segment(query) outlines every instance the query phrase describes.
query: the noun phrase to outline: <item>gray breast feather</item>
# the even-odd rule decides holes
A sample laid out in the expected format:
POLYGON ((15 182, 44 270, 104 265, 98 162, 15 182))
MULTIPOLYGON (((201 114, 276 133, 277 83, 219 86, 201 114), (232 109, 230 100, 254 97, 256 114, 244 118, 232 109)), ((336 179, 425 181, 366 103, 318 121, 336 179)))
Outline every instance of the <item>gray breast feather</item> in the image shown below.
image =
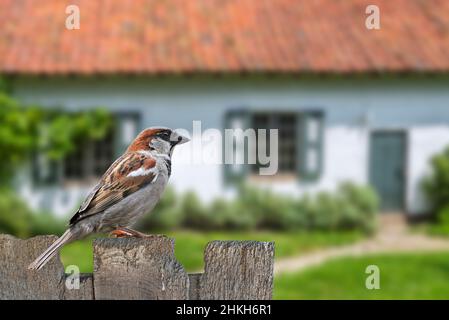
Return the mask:
POLYGON ((160 199, 164 191, 168 181, 168 175, 167 168, 162 163, 159 167, 159 162, 157 165, 160 169, 155 179, 151 183, 107 209, 103 212, 87 218, 79 222, 81 228, 92 228, 97 232, 108 232, 113 230, 118 227, 130 227, 143 215, 150 212, 156 205, 160 199))

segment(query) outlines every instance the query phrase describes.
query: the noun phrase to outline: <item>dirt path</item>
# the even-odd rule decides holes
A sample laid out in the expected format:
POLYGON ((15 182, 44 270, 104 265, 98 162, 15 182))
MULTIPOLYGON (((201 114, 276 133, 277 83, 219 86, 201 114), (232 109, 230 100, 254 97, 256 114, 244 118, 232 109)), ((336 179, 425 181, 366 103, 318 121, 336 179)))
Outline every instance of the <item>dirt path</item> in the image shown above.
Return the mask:
POLYGON ((370 254, 392 252, 434 251, 438 251, 449 250, 449 240, 445 239, 434 238, 420 234, 411 234, 408 229, 402 215, 394 214, 381 217, 381 222, 380 231, 375 237, 355 244, 321 250, 300 256, 282 259, 276 262, 274 269, 275 274, 286 272, 298 271, 321 264, 331 259, 347 256, 360 256, 370 254))

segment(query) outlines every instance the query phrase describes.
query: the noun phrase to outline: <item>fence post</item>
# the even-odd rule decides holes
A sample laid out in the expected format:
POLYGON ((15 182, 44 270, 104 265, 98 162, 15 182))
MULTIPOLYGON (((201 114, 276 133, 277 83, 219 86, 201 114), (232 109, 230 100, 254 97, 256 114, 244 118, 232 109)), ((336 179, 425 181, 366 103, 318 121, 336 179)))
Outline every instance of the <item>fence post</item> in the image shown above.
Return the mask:
POLYGON ((94 241, 94 290, 96 299, 188 299, 188 275, 174 257, 174 240, 166 237, 146 238, 98 239, 94 241))
POLYGON ((242 241, 213 241, 208 244, 205 251, 205 273, 187 274, 174 256, 174 240, 163 236, 140 239, 131 238, 113 239, 98 239, 94 241, 94 274, 81 274, 79 289, 68 289, 65 284, 66 278, 63 266, 58 256, 50 261, 44 268, 38 271, 27 269, 28 264, 56 240, 56 236, 39 236, 24 241, 7 235, 0 235, 0 299, 174 299, 188 299, 199 300, 222 299, 232 300, 237 299, 271 299, 273 283, 274 243, 270 242, 242 241))
POLYGON ((0 235, 0 299, 44 299, 48 300, 63 299, 85 299, 89 300, 93 299, 92 284, 91 278, 85 276, 80 283, 80 288, 76 290, 68 290, 65 285, 65 275, 63 266, 58 256, 50 261, 44 268, 38 271, 26 269, 28 265, 58 238, 55 236, 40 236, 25 240, 18 239, 9 235, 0 235))
POLYGON ((212 299, 235 300, 258 299, 271 299, 273 284, 274 242, 238 241, 213 241, 208 244, 205 251, 205 271, 200 280, 199 299, 204 300, 212 299))

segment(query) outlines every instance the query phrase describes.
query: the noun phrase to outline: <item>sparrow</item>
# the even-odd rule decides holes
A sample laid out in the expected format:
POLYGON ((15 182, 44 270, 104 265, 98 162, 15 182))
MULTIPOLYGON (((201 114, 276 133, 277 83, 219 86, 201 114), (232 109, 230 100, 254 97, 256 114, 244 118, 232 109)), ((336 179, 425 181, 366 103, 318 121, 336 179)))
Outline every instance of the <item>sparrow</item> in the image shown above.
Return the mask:
POLYGON ((107 170, 70 220, 68 228, 55 242, 27 267, 32 270, 39 270, 57 253, 62 246, 73 241, 81 239, 93 233, 109 233, 116 237, 145 237, 146 235, 130 228, 142 215, 151 211, 161 198, 171 173, 171 159, 175 146, 188 142, 189 139, 168 128, 162 127, 152 127, 142 131, 129 146, 124 154, 119 157, 107 170))

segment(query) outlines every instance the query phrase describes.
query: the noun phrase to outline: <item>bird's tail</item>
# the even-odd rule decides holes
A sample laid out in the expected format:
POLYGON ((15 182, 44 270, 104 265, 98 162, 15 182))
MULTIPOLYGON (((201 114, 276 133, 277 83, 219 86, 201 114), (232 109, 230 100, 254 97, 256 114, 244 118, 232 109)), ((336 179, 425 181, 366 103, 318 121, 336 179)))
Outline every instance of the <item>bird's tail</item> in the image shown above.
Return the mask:
POLYGON ((65 231, 63 235, 59 238, 35 260, 28 266, 28 269, 33 270, 39 270, 53 257, 54 257, 60 248, 62 246, 68 242, 72 240, 74 240, 74 235, 71 229, 70 228, 65 231))

